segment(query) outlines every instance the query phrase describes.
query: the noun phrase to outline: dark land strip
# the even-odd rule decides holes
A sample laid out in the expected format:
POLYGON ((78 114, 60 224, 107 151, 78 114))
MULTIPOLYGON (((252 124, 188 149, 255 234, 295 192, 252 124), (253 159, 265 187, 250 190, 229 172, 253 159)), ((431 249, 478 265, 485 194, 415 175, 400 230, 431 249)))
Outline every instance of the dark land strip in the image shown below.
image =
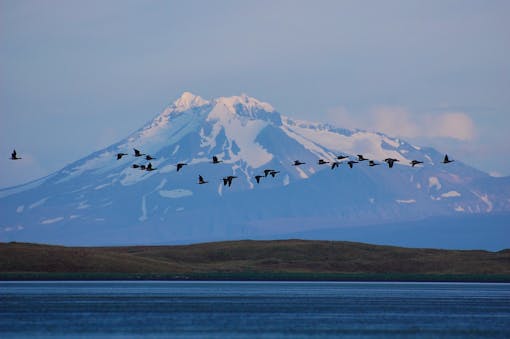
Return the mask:
POLYGON ((24 243, 0 243, 0 280, 180 280, 303 281, 452 281, 475 282, 510 282, 510 250, 503 251, 419 249, 336 241, 281 240, 269 241, 256 241, 244 240, 176 246, 71 247, 24 243))

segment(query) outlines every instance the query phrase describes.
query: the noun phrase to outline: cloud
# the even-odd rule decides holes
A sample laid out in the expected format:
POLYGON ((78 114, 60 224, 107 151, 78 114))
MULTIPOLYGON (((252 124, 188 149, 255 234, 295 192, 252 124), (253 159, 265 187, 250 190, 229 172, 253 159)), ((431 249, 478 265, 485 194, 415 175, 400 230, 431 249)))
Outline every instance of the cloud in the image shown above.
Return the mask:
POLYGON ((410 113, 405 109, 401 107, 380 107, 370 113, 371 119, 371 127, 370 129, 392 135, 402 137, 415 137, 421 133, 419 124, 412 120, 410 113))
POLYGON ((463 141, 472 140, 476 135, 476 128, 471 118, 465 112, 445 112, 438 114, 422 114, 412 113, 405 108, 401 107, 380 106, 373 109, 369 112, 364 114, 356 114, 349 112, 343 107, 339 107, 332 109, 327 112, 327 119, 341 127, 350 128, 356 128, 384 133, 391 136, 406 138, 417 138, 421 137, 432 138, 448 138, 463 141))
POLYGON ((489 174, 490 176, 498 178, 501 177, 505 177, 505 175, 498 171, 490 171, 489 174))
POLYGON ((464 141, 473 139, 475 135, 475 126, 472 120, 467 114, 460 112, 454 112, 452 113, 445 113, 437 117, 433 118, 431 123, 428 124, 434 127, 429 132, 429 137, 447 137, 464 141))

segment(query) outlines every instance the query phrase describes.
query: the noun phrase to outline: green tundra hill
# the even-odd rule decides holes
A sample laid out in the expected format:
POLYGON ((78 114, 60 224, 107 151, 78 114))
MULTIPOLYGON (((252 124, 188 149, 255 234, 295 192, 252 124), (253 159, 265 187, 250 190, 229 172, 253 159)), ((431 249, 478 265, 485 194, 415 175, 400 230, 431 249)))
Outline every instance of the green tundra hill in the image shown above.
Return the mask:
POLYGON ((401 280, 462 281, 510 281, 510 250, 491 252, 479 250, 451 250, 406 248, 337 241, 282 240, 268 241, 243 240, 176 246, 71 247, 25 243, 0 243, 0 280, 41 279, 171 279, 274 280, 401 280))

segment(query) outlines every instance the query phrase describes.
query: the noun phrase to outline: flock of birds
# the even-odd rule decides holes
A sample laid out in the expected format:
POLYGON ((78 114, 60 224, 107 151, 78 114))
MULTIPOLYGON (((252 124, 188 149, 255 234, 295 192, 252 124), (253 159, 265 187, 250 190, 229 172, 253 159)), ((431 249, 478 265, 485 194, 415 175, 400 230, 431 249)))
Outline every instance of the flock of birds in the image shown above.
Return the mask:
MULTIPOLYGON (((156 159, 150 155, 143 153, 137 149, 133 149, 134 153, 134 157, 142 157, 150 163, 146 164, 134 164, 130 167, 137 169, 148 171, 152 171, 157 169, 152 166, 151 160, 156 159)), ((264 175, 257 175, 254 177, 257 183, 260 183, 260 179, 266 177, 270 175, 274 178, 280 171, 269 169, 264 169, 264 175)), ((229 175, 221 179, 223 182, 224 186, 231 186, 233 181, 238 176, 229 175)), ((182 168, 189 164, 182 162, 176 164, 176 171, 179 172, 182 168)), ((213 156, 211 163, 216 164, 223 163, 217 156, 213 156)), ((204 179, 202 175, 199 175, 198 180, 198 184, 205 184, 209 182, 204 179)), ((121 160, 123 156, 129 155, 126 153, 117 153, 116 156, 117 160, 121 160)))
MULTIPOLYGON (((381 165, 373 160, 365 158, 362 154, 358 154, 356 160, 344 160, 350 157, 342 155, 337 156, 337 161, 327 161, 323 159, 318 159, 318 165, 330 165, 332 170, 338 167, 342 162, 346 162, 351 169, 353 168, 354 164, 360 163, 367 160, 370 167, 381 165)), ((142 153, 137 149, 133 149, 134 153, 133 155, 137 158, 142 157, 150 163, 146 164, 133 164, 131 168, 147 171, 152 171, 156 170, 150 161, 155 159, 157 159, 148 154, 142 153)), ((274 179, 280 171, 269 169, 264 169, 263 174, 253 176, 258 184, 262 178, 267 178, 270 174, 274 179)), ((233 181, 238 176, 229 175, 221 179, 223 182, 224 186, 231 186, 233 181)), ((394 162, 399 162, 399 160, 394 158, 387 158, 383 161, 387 163, 389 168, 393 168, 394 162)), ((178 173, 188 163, 180 162, 175 165, 178 173)), ((16 150, 12 151, 10 160, 21 160, 22 158, 17 156, 16 150)), ((204 184, 209 183, 200 174, 198 177, 198 184, 204 184)), ((442 162, 444 165, 452 162, 455 160, 450 160, 446 153, 442 162)), ((217 156, 213 156, 211 163, 214 164, 218 164, 222 162, 217 156)), ((299 160, 295 160, 292 166, 300 166, 306 164, 306 163, 299 160)), ((127 153, 117 153, 115 157, 119 160, 128 155, 127 153)), ((410 163, 412 167, 423 163, 422 161, 412 160, 410 163)))

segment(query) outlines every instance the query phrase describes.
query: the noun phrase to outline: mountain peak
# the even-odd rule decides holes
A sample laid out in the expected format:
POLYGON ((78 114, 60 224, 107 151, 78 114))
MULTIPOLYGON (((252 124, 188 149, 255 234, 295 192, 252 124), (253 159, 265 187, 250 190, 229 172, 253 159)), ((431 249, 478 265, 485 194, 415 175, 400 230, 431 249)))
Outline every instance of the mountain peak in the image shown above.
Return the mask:
POLYGON ((205 100, 199 96, 195 95, 190 92, 186 91, 181 95, 182 96, 175 101, 174 101, 173 105, 177 111, 184 111, 194 107, 199 107, 204 105, 209 104, 209 101, 205 100))
POLYGON ((267 112, 273 112, 274 108, 270 104, 259 100, 249 96, 244 93, 238 96, 225 97, 221 97, 215 100, 216 104, 222 104, 228 108, 232 112, 236 112, 236 106, 241 105, 249 110, 256 109, 261 109, 267 112))

